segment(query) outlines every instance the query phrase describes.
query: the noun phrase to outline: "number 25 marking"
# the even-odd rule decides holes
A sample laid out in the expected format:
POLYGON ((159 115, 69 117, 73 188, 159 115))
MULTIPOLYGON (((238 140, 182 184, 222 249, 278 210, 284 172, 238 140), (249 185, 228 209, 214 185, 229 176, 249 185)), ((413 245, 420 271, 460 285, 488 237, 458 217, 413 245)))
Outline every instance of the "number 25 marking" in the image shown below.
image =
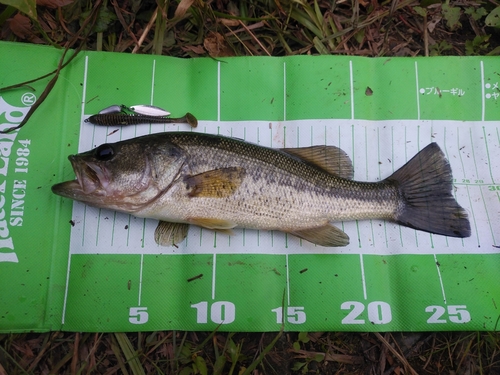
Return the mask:
MULTIPOLYGON (((470 313, 466 309, 466 305, 447 305, 448 315, 449 321, 453 323, 466 323, 470 322, 471 318, 470 313)), ((432 306, 427 306, 425 309, 426 312, 432 313, 432 315, 428 318, 427 323, 432 324, 447 323, 447 319, 441 319, 443 315, 447 312, 443 306, 434 305, 432 306)))

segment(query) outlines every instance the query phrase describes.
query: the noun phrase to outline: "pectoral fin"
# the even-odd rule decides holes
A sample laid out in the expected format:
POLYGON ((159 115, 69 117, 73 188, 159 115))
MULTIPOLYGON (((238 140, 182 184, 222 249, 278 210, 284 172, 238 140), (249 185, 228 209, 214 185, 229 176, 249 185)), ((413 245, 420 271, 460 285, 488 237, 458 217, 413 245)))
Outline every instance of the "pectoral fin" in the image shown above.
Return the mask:
POLYGON ((352 179, 354 175, 353 165, 348 155, 341 149, 335 146, 317 145, 319 146, 315 146, 300 148, 284 148, 280 150, 296 157, 310 164, 320 168, 327 172, 346 179, 352 179))
POLYGON ((187 235, 189 227, 189 224, 175 223, 160 221, 155 231, 154 235, 156 243, 162 246, 172 246, 177 244, 184 240, 187 235))
POLYGON ((205 228, 228 234, 232 234, 232 228, 236 227, 235 223, 229 221, 212 218, 189 218, 189 222, 195 225, 205 228))
POLYGON ((201 197, 222 198, 227 197, 233 194, 241 184, 245 176, 246 172, 244 168, 238 167, 228 167, 209 171, 196 175, 186 177, 184 180, 189 191, 188 196, 192 198, 197 197, 201 197))
POLYGON ((348 235, 338 228, 327 223, 326 225, 319 227, 304 229, 299 231, 289 232, 289 233, 306 240, 317 245, 328 247, 340 247, 345 246, 349 244, 349 239, 348 235))

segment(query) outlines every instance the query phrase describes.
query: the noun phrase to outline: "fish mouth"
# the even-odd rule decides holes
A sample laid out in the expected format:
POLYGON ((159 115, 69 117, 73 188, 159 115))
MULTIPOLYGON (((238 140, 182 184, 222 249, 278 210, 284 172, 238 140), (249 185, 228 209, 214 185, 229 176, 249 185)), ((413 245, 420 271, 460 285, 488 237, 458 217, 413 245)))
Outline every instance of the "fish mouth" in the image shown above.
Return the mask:
POLYGON ((100 195, 99 192, 104 193, 109 183, 109 177, 104 169, 95 163, 78 160, 76 156, 70 155, 69 158, 76 176, 76 180, 80 186, 81 189, 84 194, 96 194, 100 195))
MULTIPOLYGON (((59 183, 52 186, 52 192, 57 195, 79 201, 95 207, 113 209, 123 212, 132 213, 142 208, 151 202, 149 200, 137 202, 124 195, 123 192, 113 190, 112 177, 109 170, 95 162, 86 160, 77 155, 70 155, 68 158, 71 163, 76 179, 59 183)), ((148 176, 149 170, 149 166, 144 173, 144 176, 148 176)))
POLYGON ((83 161, 74 155, 70 155, 68 158, 72 165, 76 178, 75 180, 60 183, 53 186, 52 190, 55 194, 79 200, 88 201, 83 197, 92 196, 102 196, 106 194, 106 188, 109 184, 109 177, 104 169, 95 163, 83 161))

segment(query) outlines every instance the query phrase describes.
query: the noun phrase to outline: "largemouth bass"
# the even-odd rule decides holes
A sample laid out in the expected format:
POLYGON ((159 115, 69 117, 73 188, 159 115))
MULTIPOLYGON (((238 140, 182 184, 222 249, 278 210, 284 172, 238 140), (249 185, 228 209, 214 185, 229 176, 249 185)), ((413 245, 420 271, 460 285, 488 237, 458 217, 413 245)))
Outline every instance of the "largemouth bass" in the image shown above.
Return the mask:
POLYGON ((53 193, 98 207, 110 209, 160 221, 155 233, 155 240, 162 245, 173 245, 184 239, 191 224, 214 230, 229 232, 232 228, 239 227, 264 230, 278 230, 289 233, 321 246, 347 246, 350 237, 331 223, 338 221, 372 219, 383 219, 423 231, 453 237, 469 237, 471 232, 467 214, 452 196, 452 177, 450 165, 437 144, 431 143, 393 174, 380 182, 353 182, 353 166, 347 154, 336 146, 315 146, 303 148, 271 149, 232 138, 191 132, 168 132, 144 136, 111 144, 104 144, 90 151, 68 156, 76 175, 76 180, 59 183, 52 187, 53 193))

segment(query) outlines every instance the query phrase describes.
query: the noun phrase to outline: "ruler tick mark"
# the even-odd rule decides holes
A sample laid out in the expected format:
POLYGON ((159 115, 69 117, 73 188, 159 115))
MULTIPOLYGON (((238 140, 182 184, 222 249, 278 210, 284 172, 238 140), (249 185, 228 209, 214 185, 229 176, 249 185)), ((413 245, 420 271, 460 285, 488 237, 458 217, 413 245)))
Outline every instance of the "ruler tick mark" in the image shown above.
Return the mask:
POLYGON ((440 263, 438 262, 436 254, 433 254, 436 267, 440 284, 442 293, 443 299, 445 306, 447 303, 446 296, 443 282, 440 270, 440 263))
POLYGON ((144 258, 144 254, 141 254, 140 261, 139 283, 138 300, 138 306, 141 306, 142 288, 143 270, 144 258))
POLYGON ((360 260, 361 274, 362 280, 363 294, 364 300, 367 300, 367 292, 366 287, 365 272, 364 267, 363 254, 360 254, 360 260))
POLYGON ((213 256, 213 260, 212 281, 212 300, 215 300, 215 295, 216 277, 216 255, 214 252, 213 256))

